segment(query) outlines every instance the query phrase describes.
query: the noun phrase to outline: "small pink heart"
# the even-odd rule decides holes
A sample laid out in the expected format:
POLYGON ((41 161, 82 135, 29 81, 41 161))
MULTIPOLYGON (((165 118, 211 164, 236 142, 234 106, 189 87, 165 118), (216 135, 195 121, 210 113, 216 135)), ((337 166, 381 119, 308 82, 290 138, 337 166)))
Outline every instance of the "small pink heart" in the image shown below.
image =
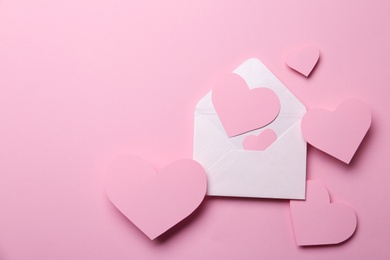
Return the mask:
POLYGON ((371 115, 370 110, 366 104, 357 100, 350 99, 344 101, 332 112, 322 109, 312 109, 305 114, 301 122, 303 135, 307 142, 319 149, 348 164, 349 164, 351 160, 368 130, 371 124, 371 115))
POLYGON ((325 187, 318 182, 314 181, 307 181, 306 201, 290 201, 290 209, 296 241, 297 245, 302 246, 316 245, 337 244, 343 242, 353 235, 356 229, 357 223, 356 213, 349 207, 343 204, 335 203, 330 203, 329 195, 325 187))
POLYGON ((256 136, 254 135, 250 135, 245 138, 243 142, 243 145, 244 149, 249 150, 254 150, 265 151, 271 144, 277 140, 277 136, 275 132, 271 129, 267 129, 263 131, 259 133, 260 134, 256 136))
POLYGON ((244 79, 238 75, 231 72, 221 79, 212 90, 212 102, 222 124, 226 132, 229 137, 235 136, 252 130, 260 128, 272 122, 276 117, 280 110, 280 102, 278 96, 270 88, 259 88, 249 89, 244 79))
POLYGON ((286 64, 291 68, 302 74, 307 77, 308 77, 314 68, 318 61, 319 60, 320 52, 315 46, 309 46, 304 48, 298 52, 294 51, 288 54, 286 58, 285 59, 286 64))
POLYGON ((206 174, 201 165, 194 161, 189 159, 175 161, 161 170, 157 173, 151 165, 138 157, 133 155, 120 155, 110 165, 107 171, 105 183, 105 189, 108 196, 111 201, 121 212, 152 240, 166 231, 191 214, 200 204, 203 200, 206 193, 207 183, 206 174))

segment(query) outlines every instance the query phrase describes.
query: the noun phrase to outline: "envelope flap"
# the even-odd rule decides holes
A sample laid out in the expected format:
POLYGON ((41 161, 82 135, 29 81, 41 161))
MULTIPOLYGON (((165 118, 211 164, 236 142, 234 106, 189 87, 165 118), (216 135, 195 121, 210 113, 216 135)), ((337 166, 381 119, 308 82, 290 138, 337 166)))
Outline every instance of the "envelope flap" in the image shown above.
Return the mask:
POLYGON ((234 72, 244 78, 247 83, 249 88, 252 89, 258 87, 267 87, 273 90, 278 96, 281 102, 281 110, 279 116, 291 116, 302 117, 306 110, 304 106, 290 91, 260 60, 254 58, 249 59, 236 69, 234 72))
MULTIPOLYGON (((234 72, 242 77, 246 82, 250 89, 261 87, 266 87, 272 89, 278 96, 281 102, 281 109, 278 117, 294 117, 301 118, 306 111, 305 107, 273 73, 259 60, 255 58, 251 58, 238 67, 234 72)), ((212 103, 211 94, 211 90, 199 101, 196 108, 196 112, 206 114, 208 113, 217 114, 212 103)))

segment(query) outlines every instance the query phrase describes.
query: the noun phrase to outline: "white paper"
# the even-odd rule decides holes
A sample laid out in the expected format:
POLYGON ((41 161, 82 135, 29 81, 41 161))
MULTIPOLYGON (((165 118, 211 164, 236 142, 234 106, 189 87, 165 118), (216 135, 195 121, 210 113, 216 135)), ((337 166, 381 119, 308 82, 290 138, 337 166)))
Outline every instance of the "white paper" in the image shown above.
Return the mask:
POLYGON ((242 64, 233 72, 244 78, 250 89, 258 87, 267 87, 275 91, 281 101, 281 109, 277 118, 270 124, 264 127, 235 137, 229 138, 225 132, 212 103, 211 96, 211 91, 198 102, 195 112, 194 137, 194 145, 193 158, 205 168, 208 178, 208 195, 223 196, 269 198, 294 199, 305 199, 306 171, 306 143, 302 135, 300 122, 306 110, 302 103, 286 88, 264 64, 253 57, 242 64), (242 144, 247 135, 257 135, 262 131, 269 128, 273 129, 279 138, 264 151, 252 151, 244 150, 242 144))

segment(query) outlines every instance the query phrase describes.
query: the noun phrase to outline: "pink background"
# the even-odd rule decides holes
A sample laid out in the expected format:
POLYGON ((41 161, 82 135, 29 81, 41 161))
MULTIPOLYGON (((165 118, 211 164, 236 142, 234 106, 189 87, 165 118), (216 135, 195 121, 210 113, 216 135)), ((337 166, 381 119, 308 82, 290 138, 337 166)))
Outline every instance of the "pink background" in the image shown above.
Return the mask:
POLYGON ((1 0, 0 8, 0 259, 216 259, 388 259, 390 252, 389 161, 390 101, 390 5, 385 1, 311 1, 304 0, 268 1, 160 1, 59 0, 1 0), (356 210, 359 228, 348 242, 338 246, 300 248, 295 245, 287 201, 208 198, 192 216, 156 241, 150 241, 111 205, 103 190, 103 178, 106 165, 116 153, 133 152, 151 161, 158 169, 178 158, 191 158, 192 151, 193 114, 196 102, 209 91, 220 76, 232 70, 249 57, 258 57, 297 95, 308 108, 317 107, 333 108, 343 99, 353 97, 367 102, 372 109, 373 125, 349 167, 312 147, 308 148, 308 178, 319 180, 328 188, 333 201, 346 203, 356 210), (321 51, 320 62, 308 80, 284 65, 284 57, 291 48, 299 48, 307 44, 315 44, 321 51))

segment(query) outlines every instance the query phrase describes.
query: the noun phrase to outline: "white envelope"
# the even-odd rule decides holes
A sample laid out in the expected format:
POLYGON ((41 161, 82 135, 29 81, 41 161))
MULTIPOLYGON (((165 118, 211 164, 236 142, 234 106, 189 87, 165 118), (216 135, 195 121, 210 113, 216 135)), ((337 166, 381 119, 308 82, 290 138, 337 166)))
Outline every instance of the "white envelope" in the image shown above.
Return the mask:
POLYGON ((272 123, 262 128, 230 138, 227 135, 212 104, 211 91, 198 102, 195 112, 193 158, 205 168, 208 178, 208 195, 223 196, 293 199, 305 199, 306 171, 306 143, 302 135, 300 121, 306 111, 304 106, 276 77, 263 63, 254 57, 246 61, 234 71, 246 81, 250 89, 258 87, 267 87, 271 89, 278 95, 281 105, 280 113, 272 123), (242 143, 247 135, 256 135, 268 128, 273 129, 279 138, 264 151, 254 151, 244 150, 242 143))

